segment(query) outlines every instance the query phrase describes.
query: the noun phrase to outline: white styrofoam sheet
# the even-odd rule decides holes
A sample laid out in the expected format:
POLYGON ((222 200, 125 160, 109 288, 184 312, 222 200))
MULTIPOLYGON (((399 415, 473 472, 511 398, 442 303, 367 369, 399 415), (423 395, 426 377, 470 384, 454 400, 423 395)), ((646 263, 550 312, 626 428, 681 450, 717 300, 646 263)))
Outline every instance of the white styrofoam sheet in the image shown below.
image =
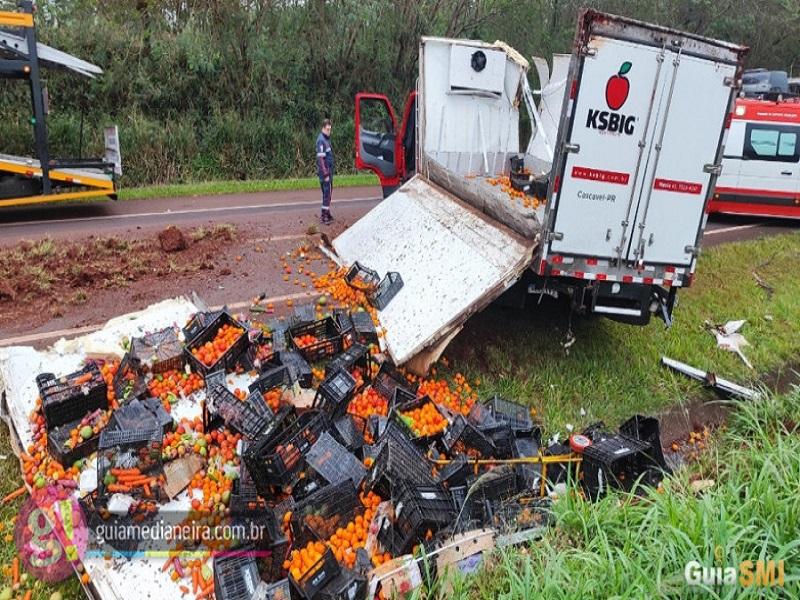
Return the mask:
POLYGON ((455 327, 463 323, 475 308, 499 295, 530 263, 535 242, 521 237, 417 176, 387 198, 334 240, 333 245, 339 257, 348 265, 358 261, 382 275, 389 271, 399 271, 405 285, 379 316, 388 352, 397 364, 404 364, 422 350, 440 340, 455 327))
MULTIPOLYGON (((141 311, 112 319, 99 331, 71 340, 61 339, 48 349, 40 351, 30 347, 16 347, 0 348, 0 392, 4 392, 8 414, 4 416, 13 426, 22 447, 27 447, 32 438, 28 417, 34 406, 38 393, 34 379, 40 372, 53 372, 57 377, 77 370, 88 356, 122 356, 125 352, 120 344, 125 337, 132 338, 175 324, 182 324, 198 309, 184 297, 160 302, 141 311)), ((103 600, 154 600, 180 596, 179 584, 171 581, 168 573, 162 571, 164 558, 115 558, 109 561, 99 556, 90 556, 83 561, 92 580, 97 596, 103 600)), ((191 417, 200 414, 199 397, 182 398, 172 411, 175 415, 191 417)), ((163 506, 162 510, 186 510, 189 506, 188 495, 184 492, 163 506)), ((230 378, 229 386, 247 384, 230 378)))

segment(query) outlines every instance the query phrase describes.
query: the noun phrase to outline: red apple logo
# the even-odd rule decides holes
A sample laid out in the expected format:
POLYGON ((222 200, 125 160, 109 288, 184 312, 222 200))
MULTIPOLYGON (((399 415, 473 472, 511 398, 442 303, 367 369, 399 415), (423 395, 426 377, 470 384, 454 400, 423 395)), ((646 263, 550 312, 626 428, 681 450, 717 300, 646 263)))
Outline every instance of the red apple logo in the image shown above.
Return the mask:
POLYGON ((627 99, 630 88, 629 80, 625 76, 630 70, 632 66, 632 62, 623 62, 617 74, 610 77, 606 85, 605 96, 607 104, 611 110, 618 110, 623 106, 627 99))

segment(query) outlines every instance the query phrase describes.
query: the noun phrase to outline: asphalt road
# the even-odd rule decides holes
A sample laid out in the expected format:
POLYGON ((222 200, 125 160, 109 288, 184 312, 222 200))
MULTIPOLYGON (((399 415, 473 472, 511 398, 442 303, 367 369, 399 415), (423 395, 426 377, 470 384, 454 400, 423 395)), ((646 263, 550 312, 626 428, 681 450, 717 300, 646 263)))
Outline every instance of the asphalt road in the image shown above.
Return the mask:
MULTIPOLYGON (((319 205, 319 190, 300 190, 294 191, 187 197, 116 202, 111 201, 74 204, 55 204, 4 210, 0 211, 0 244, 9 245, 23 239, 37 239, 48 236, 57 239, 72 238, 93 235, 116 235, 124 233, 156 231, 171 223, 183 227, 198 226, 215 222, 250 224, 264 220, 289 223, 299 217, 310 223, 315 221, 319 205)), ((797 221, 715 215, 710 218, 703 245, 708 246, 797 230, 800 225, 797 221)), ((351 219, 357 218, 379 202, 381 195, 379 187, 338 188, 334 193, 333 210, 351 219)))
MULTIPOLYGON (((55 239, 74 239, 90 236, 134 236, 152 234, 171 224, 189 228, 224 222, 236 224, 258 236, 248 241, 263 244, 275 252, 284 252, 303 237, 307 226, 318 222, 319 194, 318 190, 304 190, 217 196, 204 196, 117 202, 64 204, 0 211, 0 246, 13 244, 24 239, 34 240, 48 236, 55 239)), ((0 329, 0 347, 11 344, 28 343, 39 345, 61 336, 71 336, 92 331, 113 314, 97 315, 95 310, 76 310, 34 328, 10 326, 0 329)), ((710 246, 798 230, 799 222, 723 216, 714 216, 709 220, 703 246, 710 246)), ((380 201, 381 191, 377 186, 336 189, 332 208, 338 222, 330 229, 331 236, 357 219, 380 201)), ((232 275, 223 282, 198 282, 209 304, 228 304, 233 310, 249 306, 247 299, 253 285, 250 279, 238 280, 232 275), (230 304, 236 297, 243 301, 230 304)), ((269 288, 279 302, 297 296, 295 289, 278 278, 270 285, 266 276, 258 280, 261 287, 269 288)), ((241 263, 240 268, 260 273, 258 266, 241 263)), ((161 296, 169 297, 180 293, 173 290, 161 289, 161 296)), ((250 257, 259 264, 263 261, 257 253, 250 257)))

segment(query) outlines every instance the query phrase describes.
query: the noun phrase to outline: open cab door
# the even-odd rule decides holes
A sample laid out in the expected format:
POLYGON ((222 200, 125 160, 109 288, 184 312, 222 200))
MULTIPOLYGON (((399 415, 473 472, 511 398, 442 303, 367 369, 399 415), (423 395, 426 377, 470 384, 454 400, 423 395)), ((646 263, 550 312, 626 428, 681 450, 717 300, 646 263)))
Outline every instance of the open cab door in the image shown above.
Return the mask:
POLYGON ((394 109, 386 96, 372 93, 360 93, 356 95, 355 126, 356 168, 364 170, 372 170, 379 178, 385 198, 414 172, 415 158, 415 137, 414 133, 416 92, 412 92, 409 96, 404 110, 402 123, 398 131, 394 109))

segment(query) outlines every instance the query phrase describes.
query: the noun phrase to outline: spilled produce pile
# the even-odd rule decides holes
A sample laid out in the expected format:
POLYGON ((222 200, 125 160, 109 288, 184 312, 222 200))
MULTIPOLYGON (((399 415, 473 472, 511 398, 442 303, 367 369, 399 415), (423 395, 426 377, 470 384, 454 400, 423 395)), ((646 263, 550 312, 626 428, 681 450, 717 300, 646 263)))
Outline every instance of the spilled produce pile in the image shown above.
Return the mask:
MULTIPOLYGON (((132 339, 122 359, 88 358, 80 370, 67 375, 42 373, 35 379, 40 396, 31 417, 32 443, 22 455, 25 482, 34 490, 67 489, 80 499, 90 536, 85 552, 98 552, 107 560, 158 556, 179 597, 224 599, 296 597, 339 598, 389 597, 405 588, 394 574, 408 568, 409 555, 432 554, 468 533, 488 526, 499 536, 546 525, 550 498, 571 477, 583 485, 575 490, 594 499, 611 485, 630 489, 638 478, 656 484, 664 467, 657 422, 637 417, 612 434, 601 425, 563 442, 545 444, 534 413, 520 403, 495 396, 479 400, 480 383, 456 374, 452 379, 420 378, 405 373, 382 354, 378 313, 367 289, 348 282, 348 270, 334 268, 324 275, 308 272, 313 287, 326 295, 316 305, 299 307, 291 318, 261 322, 236 316, 225 310, 197 313, 187 322, 132 339), (108 535, 113 527, 143 526, 166 520, 172 526, 188 526, 195 535, 159 544, 145 537, 108 535), (234 535, 204 535, 223 526, 236 528, 234 535)), ((284 261, 286 276, 308 269, 303 249, 284 261)))

